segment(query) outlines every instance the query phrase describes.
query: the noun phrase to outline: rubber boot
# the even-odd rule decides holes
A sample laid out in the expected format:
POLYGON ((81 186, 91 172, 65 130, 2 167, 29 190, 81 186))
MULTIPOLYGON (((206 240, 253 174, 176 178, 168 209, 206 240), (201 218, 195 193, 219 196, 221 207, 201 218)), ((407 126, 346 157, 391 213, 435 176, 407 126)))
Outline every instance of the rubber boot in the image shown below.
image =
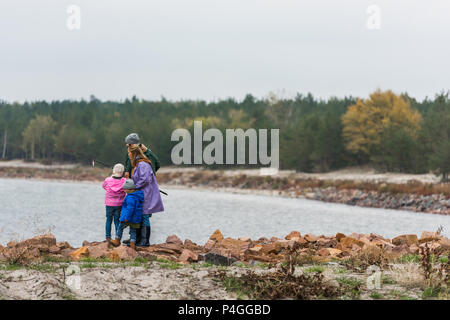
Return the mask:
POLYGON ((141 240, 140 242, 136 242, 136 245, 142 247, 146 247, 150 246, 150 242, 149 241, 151 232, 151 228, 149 227, 142 227, 141 230, 141 240))
POLYGON ((135 242, 136 244, 141 242, 141 233, 143 228, 141 223, 141 227, 138 229, 136 229, 136 242, 135 242))

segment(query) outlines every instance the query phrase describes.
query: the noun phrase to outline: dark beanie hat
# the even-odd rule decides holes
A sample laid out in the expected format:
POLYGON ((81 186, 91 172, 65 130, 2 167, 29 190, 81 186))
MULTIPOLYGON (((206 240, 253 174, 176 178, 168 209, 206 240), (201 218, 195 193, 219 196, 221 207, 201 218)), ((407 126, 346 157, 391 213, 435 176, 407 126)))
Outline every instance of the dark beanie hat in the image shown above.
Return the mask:
POLYGON ((140 142, 140 141, 139 137, 137 133, 132 133, 128 135, 125 139, 125 143, 128 144, 139 144, 140 142))

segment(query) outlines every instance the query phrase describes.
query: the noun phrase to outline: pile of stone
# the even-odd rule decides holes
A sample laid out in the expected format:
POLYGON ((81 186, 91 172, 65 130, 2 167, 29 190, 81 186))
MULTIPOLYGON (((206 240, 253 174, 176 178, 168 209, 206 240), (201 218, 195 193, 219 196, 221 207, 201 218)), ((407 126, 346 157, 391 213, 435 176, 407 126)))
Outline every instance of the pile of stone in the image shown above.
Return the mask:
POLYGON ((359 190, 346 189, 338 190, 334 187, 329 187, 325 189, 315 188, 307 190, 297 191, 296 196, 302 196, 308 199, 312 199, 327 202, 341 203, 365 207, 373 207, 391 209, 397 209, 431 213, 449 215, 450 213, 450 199, 442 194, 425 195, 415 194, 394 194, 385 192, 381 193, 374 191, 366 192, 359 190))
POLYGON ((83 258, 106 259, 113 261, 131 261, 138 257, 142 257, 151 260, 162 259, 185 264, 201 261, 209 262, 213 264, 228 265, 238 262, 247 264, 268 263, 277 263, 283 261, 295 251, 300 256, 306 256, 317 262, 326 262, 335 259, 345 259, 357 255, 367 249, 375 249, 398 257, 408 254, 418 254, 421 247, 427 247, 434 252, 450 252, 450 240, 436 232, 424 231, 419 239, 415 234, 407 234, 396 237, 391 240, 375 234, 361 234, 353 233, 349 235, 338 233, 333 236, 317 236, 313 234, 302 235, 297 231, 293 231, 282 239, 276 237, 253 240, 247 237, 235 238, 224 238, 220 230, 216 230, 204 245, 199 245, 187 239, 184 242, 175 235, 169 236, 165 243, 152 245, 146 248, 140 248, 136 251, 124 245, 115 248, 110 246, 107 242, 83 242, 83 246, 79 248, 73 248, 66 242, 57 242, 54 236, 50 234, 42 235, 20 242, 9 242, 6 247, 0 246, 0 261, 14 263, 35 263, 46 260, 54 261, 60 259, 78 261, 83 258))

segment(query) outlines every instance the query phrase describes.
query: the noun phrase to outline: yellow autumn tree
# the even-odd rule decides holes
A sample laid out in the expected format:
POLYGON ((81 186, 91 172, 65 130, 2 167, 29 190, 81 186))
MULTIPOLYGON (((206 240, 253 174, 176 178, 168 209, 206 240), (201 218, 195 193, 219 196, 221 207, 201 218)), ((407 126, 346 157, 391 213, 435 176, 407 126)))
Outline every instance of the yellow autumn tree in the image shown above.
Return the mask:
POLYGON ((384 92, 378 90, 371 94, 369 99, 363 100, 358 99, 356 104, 350 106, 342 118, 343 128, 343 136, 345 140, 347 150, 352 153, 364 155, 370 155, 371 150, 380 145, 384 132, 389 129, 401 129, 414 139, 420 127, 421 117, 418 111, 411 108, 410 104, 401 97, 389 90, 384 92))

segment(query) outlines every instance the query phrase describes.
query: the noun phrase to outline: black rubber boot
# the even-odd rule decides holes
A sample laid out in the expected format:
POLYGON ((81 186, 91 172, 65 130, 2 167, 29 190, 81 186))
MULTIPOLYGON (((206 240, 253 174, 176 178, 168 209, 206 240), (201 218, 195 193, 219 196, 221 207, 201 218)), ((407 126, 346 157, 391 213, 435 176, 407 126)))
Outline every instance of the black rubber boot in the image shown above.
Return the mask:
POLYGON ((149 227, 142 227, 141 230, 141 240, 140 242, 136 242, 136 246, 145 247, 151 246, 149 241, 151 232, 151 228, 149 227))

